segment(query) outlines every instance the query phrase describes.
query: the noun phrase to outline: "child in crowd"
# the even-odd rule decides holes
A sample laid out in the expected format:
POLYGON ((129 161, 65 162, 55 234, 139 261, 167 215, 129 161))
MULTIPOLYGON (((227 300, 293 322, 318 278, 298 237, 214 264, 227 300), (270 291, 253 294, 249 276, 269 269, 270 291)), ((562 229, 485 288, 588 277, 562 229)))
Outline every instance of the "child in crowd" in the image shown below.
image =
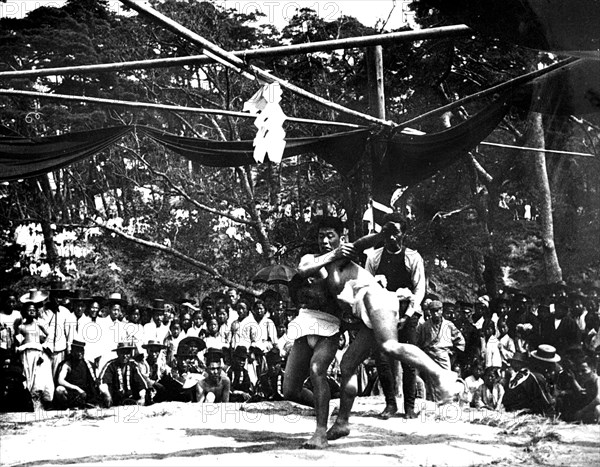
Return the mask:
POLYGON ((480 360, 475 360, 471 366, 471 374, 464 379, 465 383, 470 392, 469 397, 471 401, 473 396, 476 391, 484 382, 482 378, 483 372, 483 364, 480 360))
POLYGON ((501 319, 498 323, 499 343, 499 349, 503 368, 507 368, 509 365, 509 361, 513 356, 516 351, 515 343, 508 333, 509 329, 506 321, 501 319))
POLYGON ((482 345, 485 367, 502 367, 502 361, 500 349, 500 343, 496 335, 496 327, 493 321, 490 320, 485 322, 483 329, 484 339, 482 345))

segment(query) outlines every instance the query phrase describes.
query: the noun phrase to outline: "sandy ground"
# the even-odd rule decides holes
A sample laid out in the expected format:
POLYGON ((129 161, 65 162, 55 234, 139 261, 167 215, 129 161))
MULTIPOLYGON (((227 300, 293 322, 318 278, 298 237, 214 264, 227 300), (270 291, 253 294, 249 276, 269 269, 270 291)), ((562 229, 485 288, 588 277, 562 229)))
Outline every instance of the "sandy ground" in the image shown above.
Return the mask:
MULTIPOLYGON (((353 414, 351 435, 331 442, 329 449, 313 451, 302 449, 300 444, 312 434, 315 424, 312 410, 287 402, 248 404, 203 404, 165 403, 147 407, 124 407, 106 410, 40 412, 29 414, 0 414, 0 466, 84 465, 154 466, 179 465, 258 466, 329 465, 340 466, 405 465, 409 466, 540 465, 600 466, 600 426, 568 425, 530 416, 505 414, 497 415, 452 405, 425 408, 417 419, 392 418, 386 421, 376 418, 384 406, 382 397, 358 398, 353 414)), ((332 410, 336 409, 338 401, 332 401, 332 410)))

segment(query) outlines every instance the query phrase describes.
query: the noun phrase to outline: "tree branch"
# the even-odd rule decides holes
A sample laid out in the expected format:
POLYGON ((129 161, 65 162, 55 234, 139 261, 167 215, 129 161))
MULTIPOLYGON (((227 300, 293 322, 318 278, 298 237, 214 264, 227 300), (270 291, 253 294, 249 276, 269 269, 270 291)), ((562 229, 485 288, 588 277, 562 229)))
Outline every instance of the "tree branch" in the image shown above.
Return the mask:
POLYGON ((110 227, 103 223, 88 217, 87 219, 99 227, 107 231, 115 234, 127 240, 146 247, 154 249, 171 256, 179 259, 191 265, 196 267, 228 287, 233 287, 239 290, 250 294, 254 296, 259 296, 260 292, 237 283, 223 276, 214 268, 203 262, 186 255, 177 250, 155 242, 142 239, 128 234, 120 230, 110 227))

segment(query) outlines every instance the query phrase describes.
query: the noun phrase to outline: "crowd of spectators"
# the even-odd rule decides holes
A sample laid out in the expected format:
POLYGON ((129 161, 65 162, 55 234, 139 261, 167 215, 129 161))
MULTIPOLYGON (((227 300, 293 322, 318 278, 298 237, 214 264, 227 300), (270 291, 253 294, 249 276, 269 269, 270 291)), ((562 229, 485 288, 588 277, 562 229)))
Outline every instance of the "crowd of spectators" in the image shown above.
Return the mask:
MULTIPOLYGON (((244 402, 284 400, 282 391, 286 359, 294 340, 293 320, 298 311, 271 289, 258 298, 241 297, 236 288, 208 294, 201 300, 187 296, 171 303, 157 297, 148 308, 128 303, 119 292, 102 298, 82 289, 68 290, 58 280, 47 290, 33 289, 22 295, 3 289, 0 306, 0 411, 33 411, 37 406, 58 409, 137 404, 147 405, 166 401, 199 402, 244 402)), ((598 283, 579 290, 557 284, 535 299, 519 290, 505 289, 494 300, 482 295, 476 302, 442 300, 433 294, 427 294, 414 318, 417 323, 417 345, 441 366, 454 369, 465 383, 461 399, 473 407, 494 410, 526 410, 571 421, 597 422, 600 418, 600 385, 597 374, 600 360, 600 303, 598 283)), ((332 397, 339 393, 339 360, 354 334, 349 320, 340 336, 339 353, 328 371, 332 397)), ((378 376, 371 359, 360 367, 361 395, 377 394, 378 376)), ((418 395, 432 400, 435 391, 419 378, 418 395)))

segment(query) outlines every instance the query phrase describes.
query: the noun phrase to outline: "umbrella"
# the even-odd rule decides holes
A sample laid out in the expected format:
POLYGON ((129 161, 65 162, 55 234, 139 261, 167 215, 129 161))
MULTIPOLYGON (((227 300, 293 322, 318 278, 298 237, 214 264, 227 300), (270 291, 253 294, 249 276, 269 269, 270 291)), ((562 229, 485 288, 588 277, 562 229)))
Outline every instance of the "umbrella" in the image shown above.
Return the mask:
POLYGON ((251 280, 251 281, 255 283, 278 284, 282 284, 287 285, 296 273, 295 269, 279 264, 275 264, 263 268, 257 272, 251 280))

